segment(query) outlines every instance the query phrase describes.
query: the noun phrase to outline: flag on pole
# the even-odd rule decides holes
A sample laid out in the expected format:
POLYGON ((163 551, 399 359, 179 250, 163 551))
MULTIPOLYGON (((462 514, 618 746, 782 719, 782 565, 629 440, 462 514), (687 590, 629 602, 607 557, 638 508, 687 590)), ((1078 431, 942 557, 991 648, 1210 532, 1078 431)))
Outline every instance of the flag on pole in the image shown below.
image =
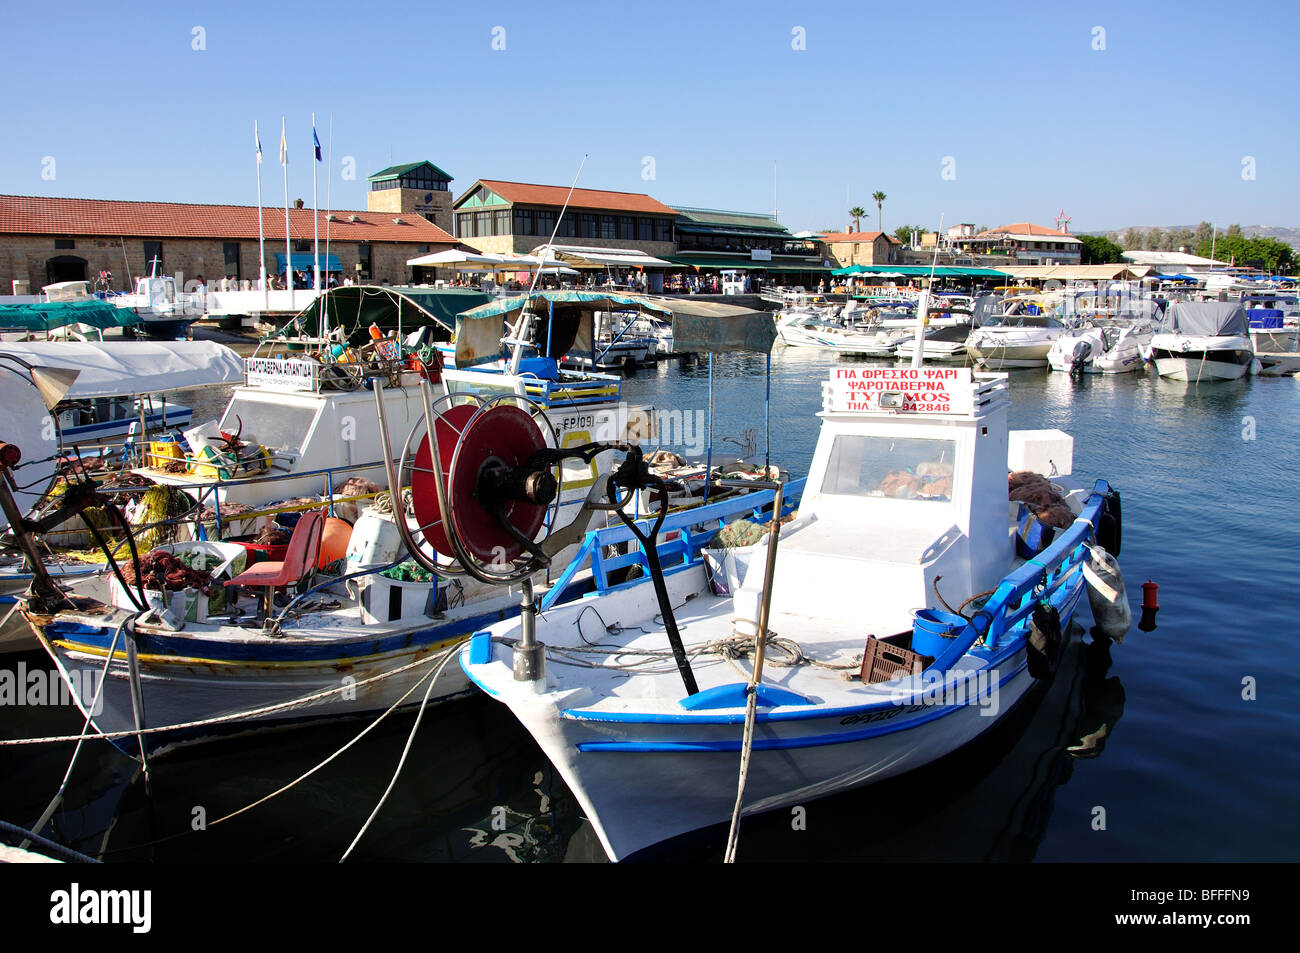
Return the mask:
POLYGON ((287 145, 285 133, 285 128, 283 118, 282 120, 282 131, 280 143, 279 157, 281 164, 287 166, 287 145))
POLYGON ((258 165, 262 164, 263 159, 262 148, 260 144, 260 138, 256 121, 255 122, 255 136, 256 160, 258 165))
POLYGON ((313 123, 313 136, 315 156, 315 160, 318 162, 322 161, 322 152, 321 145, 318 138, 315 126, 313 123))

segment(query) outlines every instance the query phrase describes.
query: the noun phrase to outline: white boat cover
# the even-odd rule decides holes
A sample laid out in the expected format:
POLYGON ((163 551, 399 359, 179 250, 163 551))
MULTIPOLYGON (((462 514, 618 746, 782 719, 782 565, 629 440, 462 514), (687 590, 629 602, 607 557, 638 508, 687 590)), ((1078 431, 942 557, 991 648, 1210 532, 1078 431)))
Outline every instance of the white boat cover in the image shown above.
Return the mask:
POLYGON ((1247 335, 1249 331, 1249 320, 1245 310, 1239 302, 1176 302, 1170 305, 1165 324, 1165 330, 1170 333, 1201 336, 1224 336, 1247 335))
POLYGON ((0 344, 0 354, 12 355, 34 366, 74 370, 80 373, 65 397, 72 399, 143 395, 196 387, 243 382, 244 361, 230 348, 214 342, 158 342, 140 341, 78 342, 44 341, 0 344))

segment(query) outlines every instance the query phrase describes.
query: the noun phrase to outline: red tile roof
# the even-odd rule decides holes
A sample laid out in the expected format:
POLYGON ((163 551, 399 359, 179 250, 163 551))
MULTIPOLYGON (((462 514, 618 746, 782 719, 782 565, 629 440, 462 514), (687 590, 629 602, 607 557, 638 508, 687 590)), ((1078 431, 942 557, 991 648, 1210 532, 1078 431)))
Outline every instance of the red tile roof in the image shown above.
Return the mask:
POLYGON ((822 240, 828 243, 855 242, 873 242, 878 237, 883 235, 887 240, 895 244, 901 244, 896 238, 880 231, 872 231, 870 232, 848 232, 828 233, 822 234, 822 240))
MULTIPOLYGON (((257 207, 0 195, 0 234, 38 234, 125 237, 215 239, 256 239, 258 235, 257 207)), ((426 244, 456 244, 455 238, 417 214, 340 210, 332 212, 337 220, 327 223, 331 241, 394 242, 426 244), (404 225, 393 222, 400 216, 404 225), (347 220, 356 215, 358 222, 347 220)), ((313 234, 312 209, 290 209, 290 232, 295 239, 311 239, 313 234)), ((283 208, 267 207, 263 211, 265 236, 269 241, 284 234, 283 208)), ((326 212, 319 211, 319 230, 323 240, 327 230, 326 212)))
POLYGON ((1002 234, 1032 235, 1039 236, 1056 236, 1069 235, 1055 229, 1027 222, 1021 222, 997 227, 982 233, 977 237, 994 236, 1002 234))
MULTIPOLYGON (((649 213, 674 218, 678 215, 677 211, 643 193, 632 193, 575 188, 569 203, 570 208, 576 208, 649 213)), ((461 196, 462 200, 469 195, 481 184, 510 203, 522 204, 563 206, 569 191, 569 187, 541 185, 493 180, 480 179, 461 196)))

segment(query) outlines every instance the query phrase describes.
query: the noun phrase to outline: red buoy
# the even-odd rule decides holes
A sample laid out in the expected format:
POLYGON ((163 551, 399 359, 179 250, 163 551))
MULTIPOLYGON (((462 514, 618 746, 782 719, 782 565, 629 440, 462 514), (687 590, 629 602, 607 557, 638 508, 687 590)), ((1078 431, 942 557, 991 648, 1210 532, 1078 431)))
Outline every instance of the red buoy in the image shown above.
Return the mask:
POLYGON ((1158 609, 1157 595, 1158 585, 1152 581, 1149 580, 1142 584, 1143 596, 1142 607, 1144 610, 1149 609, 1158 609))

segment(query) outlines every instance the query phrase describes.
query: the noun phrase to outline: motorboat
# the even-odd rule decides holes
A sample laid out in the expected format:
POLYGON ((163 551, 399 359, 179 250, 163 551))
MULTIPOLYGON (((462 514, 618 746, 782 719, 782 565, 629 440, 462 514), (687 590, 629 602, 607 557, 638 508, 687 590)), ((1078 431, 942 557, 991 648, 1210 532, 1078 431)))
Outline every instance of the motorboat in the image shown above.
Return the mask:
POLYGON ((1131 322, 1094 319, 1083 327, 1067 330, 1054 342, 1048 353, 1048 365, 1054 370, 1077 374, 1113 374, 1135 372, 1145 365, 1144 353, 1156 331, 1156 323, 1145 319, 1131 322))
POLYGON ((1246 310, 1252 346, 1257 353, 1287 353, 1297 351, 1297 339, 1300 332, 1300 298, 1293 292, 1278 292, 1243 293, 1242 304, 1246 310))
POLYGON ((975 366, 984 369, 1025 368, 1046 366, 1048 353, 1054 342, 1065 332, 1065 325, 1045 311, 1034 298, 1018 296, 1003 300, 1000 310, 987 318, 967 337, 966 348, 975 366))
POLYGON ((1241 302, 1172 302, 1160 331, 1153 336, 1145 352, 1148 360, 1153 361, 1160 376, 1182 381, 1223 380, 1237 379, 1258 370, 1258 363, 1249 335, 1249 320, 1241 302))
MULTIPOLYGON (((1095 538, 1118 552, 1118 498, 1103 479, 1088 487, 1071 479, 1073 440, 1059 431, 1009 431, 1008 377, 956 368, 837 367, 824 384, 819 437, 798 515, 785 525, 774 522, 751 556, 739 590, 721 596, 702 568, 686 564, 661 572, 655 587, 640 583, 487 627, 460 650, 461 666, 478 688, 510 708, 563 776, 611 859, 620 860, 688 832, 732 821, 732 850, 739 817, 798 805, 926 765, 987 732, 1012 710, 1038 678, 1049 678, 1060 626, 1069 625, 1085 588, 1081 567, 1095 538), (1027 551, 1017 541, 1025 508, 1008 502, 1008 470, 1052 474, 1036 478, 1055 495, 1055 529, 1027 551)), ((669 545, 651 529, 644 552, 669 545)))

